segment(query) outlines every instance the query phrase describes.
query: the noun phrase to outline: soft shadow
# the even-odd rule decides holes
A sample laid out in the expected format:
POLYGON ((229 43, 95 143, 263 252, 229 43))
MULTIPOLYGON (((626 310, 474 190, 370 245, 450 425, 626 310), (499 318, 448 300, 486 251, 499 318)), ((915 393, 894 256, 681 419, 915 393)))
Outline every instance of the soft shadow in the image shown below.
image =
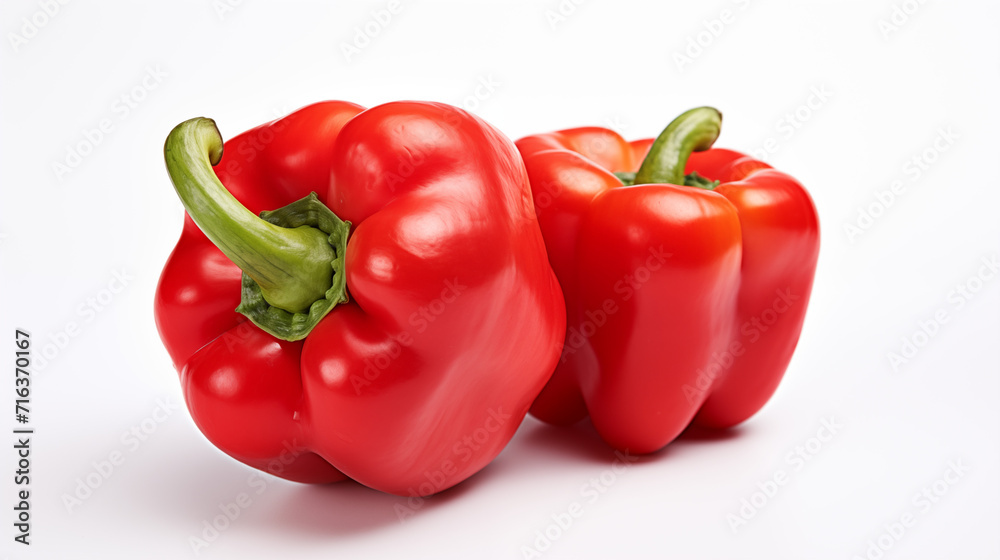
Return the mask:
POLYGON ((615 450, 608 446, 599 436, 588 418, 570 426, 558 426, 537 422, 526 430, 521 440, 522 445, 526 448, 526 453, 580 459, 599 464, 606 464, 616 459, 615 450))
POLYGON ((234 504, 242 493, 253 501, 232 525, 243 530, 310 536, 327 536, 344 538, 412 522, 440 508, 452 507, 466 495, 476 493, 503 473, 496 460, 468 479, 453 487, 428 497, 416 498, 396 496, 371 489, 351 480, 321 485, 295 483, 277 478, 240 464, 213 449, 191 454, 188 460, 149 462, 149 470, 138 474, 128 489, 129 499, 136 510, 150 509, 149 514, 190 529, 193 534, 198 534, 204 522, 220 515, 219 504, 234 504))
POLYGON ((702 427, 695 425, 691 425, 673 442, 669 445, 684 444, 696 444, 718 442, 723 442, 742 437, 746 429, 742 426, 738 426, 726 429, 711 429, 702 427))
POLYGON ((328 535, 332 537, 342 537, 364 533, 399 522, 394 507, 396 503, 405 502, 405 498, 390 495, 366 487, 350 480, 324 485, 283 485, 280 496, 271 502, 273 510, 269 515, 254 520, 259 526, 254 529, 288 534, 328 535))
MULTIPOLYGON (((351 480, 325 485, 297 484, 275 478, 236 464, 227 457, 198 454, 196 459, 155 466, 157 484, 132 485, 130 494, 135 503, 156 504, 156 516, 172 518, 195 529, 205 520, 219 514, 216 504, 233 502, 240 493, 248 493, 254 500, 254 512, 266 502, 268 511, 240 516, 238 525, 248 530, 322 538, 348 538, 413 522, 435 511, 455 507, 491 484, 506 484, 539 468, 549 468, 562 461, 583 461, 606 466, 620 457, 602 440, 588 420, 566 427, 553 426, 528 418, 505 451, 484 469, 456 486, 429 497, 413 498, 392 495, 371 489, 351 480), (260 479, 266 480, 266 500, 257 500, 260 479), (252 476, 258 481, 256 485, 249 483, 252 476)), ((740 437, 747 429, 712 430, 691 426, 663 450, 636 458, 638 463, 662 461, 673 453, 696 446, 715 445, 740 437)))
POLYGON ((205 517, 218 514, 217 504, 233 501, 241 493, 254 494, 253 488, 248 485, 248 479, 255 472, 218 452, 216 456, 198 453, 194 459, 154 462, 155 466, 142 474, 141 484, 132 484, 129 488, 129 496, 133 503, 146 507, 154 503, 155 516, 168 518, 197 527, 205 517))
POLYGON ((275 531, 284 534, 297 534, 318 537, 343 538, 371 532, 386 527, 409 523, 433 511, 443 508, 469 494, 475 493, 477 489, 494 477, 497 472, 492 463, 484 469, 458 485, 428 497, 405 497, 388 494, 369 488, 350 480, 326 485, 298 485, 291 487, 285 485, 282 489, 281 503, 276 506, 276 514, 260 520, 259 530, 275 531))
MULTIPOLYGON (((588 418, 571 426, 555 426, 539 422, 527 431, 523 437, 523 444, 531 448, 531 452, 551 455, 568 456, 593 462, 606 464, 616 458, 616 452, 602 440, 589 420, 588 418)), ((740 437, 746 431, 742 426, 722 430, 710 429, 691 425, 673 441, 660 450, 646 455, 639 456, 639 462, 658 460, 691 446, 725 442, 740 437)))

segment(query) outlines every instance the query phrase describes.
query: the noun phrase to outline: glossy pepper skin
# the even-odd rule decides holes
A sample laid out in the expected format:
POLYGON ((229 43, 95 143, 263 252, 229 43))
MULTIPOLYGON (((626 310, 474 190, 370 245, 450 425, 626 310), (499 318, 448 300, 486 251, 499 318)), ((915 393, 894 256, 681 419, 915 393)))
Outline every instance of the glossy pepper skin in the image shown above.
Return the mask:
POLYGON ((709 148, 717 136, 722 116, 712 108, 698 108, 681 115, 657 140, 626 141, 609 129, 590 127, 529 136, 516 142, 525 162, 550 260, 564 290, 567 307, 567 335, 560 364, 530 412, 540 419, 555 424, 570 424, 589 415, 600 436, 613 447, 641 454, 662 449, 691 423, 714 428, 732 427, 756 413, 773 394, 790 360, 801 331, 818 256, 819 238, 817 212, 806 190, 792 177, 735 151, 709 148))
MULTIPOLYGON (((200 430, 221 450, 248 465, 297 482, 321 483, 350 478, 372 488, 399 495, 431 495, 478 472, 503 449, 555 367, 565 329, 564 303, 533 213, 526 174, 514 145, 487 123, 461 110, 440 103, 398 102, 367 109, 351 103, 335 101, 314 104, 226 141, 223 155, 220 136, 209 119, 194 119, 175 128, 164 149, 171 177, 187 209, 183 232, 162 273, 154 304, 159 333, 180 375, 187 406, 200 430), (215 236, 227 250, 245 242, 249 248, 270 230, 241 237, 213 223, 227 203, 231 214, 240 214, 223 192, 228 191, 249 211, 239 219, 257 229, 256 213, 283 207, 312 193, 351 228, 345 254, 332 275, 344 274, 349 301, 337 304, 302 339, 282 340, 235 312, 248 277, 209 238, 215 236), (202 184, 213 182, 213 170, 222 192, 201 193, 202 184)), ((277 257, 290 259, 275 274, 318 251, 289 249, 283 240, 277 248, 263 248, 264 258, 234 256, 257 274, 277 257)), ((307 245, 326 236, 307 231, 307 245)))

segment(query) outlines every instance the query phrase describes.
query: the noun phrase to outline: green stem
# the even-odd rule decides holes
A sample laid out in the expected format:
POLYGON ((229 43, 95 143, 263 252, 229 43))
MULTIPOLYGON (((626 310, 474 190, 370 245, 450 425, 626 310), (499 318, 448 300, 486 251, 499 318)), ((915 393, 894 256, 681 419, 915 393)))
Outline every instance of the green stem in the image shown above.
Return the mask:
MULTIPOLYGON (((720 184, 719 180, 712 181, 702 176, 695 171, 684 176, 683 185, 701 188, 708 190, 712 190, 720 184)), ((614 172, 613 174, 622 182, 624 186, 631 186, 636 184, 635 180, 636 176, 636 172, 614 172)))
POLYGON ((700 188, 708 190, 712 190, 720 184, 719 180, 712 181, 702 176, 696 171, 692 171, 692 173, 685 175, 684 181, 683 185, 700 188))
POLYGON ((665 183, 679 185, 685 184, 685 165, 692 152, 706 150, 712 146, 720 132, 722 116, 718 110, 710 107, 701 107, 687 111, 672 121, 655 140, 634 179, 634 184, 665 183))
POLYGON ((326 306, 332 296, 336 302, 343 301, 343 256, 349 223, 341 221, 313 195, 290 206, 294 224, 275 219, 262 219, 251 212, 230 194, 218 179, 212 168, 222 158, 223 140, 213 120, 205 118, 195 118, 182 123, 173 129, 166 140, 164 151, 167 169, 176 191, 188 213, 203 232, 226 256, 244 272, 244 300, 240 310, 260 326, 280 338, 294 340, 304 337, 314 324, 303 332, 301 326, 289 331, 287 326, 262 324, 275 319, 301 324, 318 307, 326 306), (247 300, 248 278, 265 303, 254 301, 261 316, 274 315, 271 319, 256 317, 247 312, 247 300), (337 283, 340 287, 340 294, 328 294, 337 283), (320 213, 326 225, 325 229, 317 225, 320 213))

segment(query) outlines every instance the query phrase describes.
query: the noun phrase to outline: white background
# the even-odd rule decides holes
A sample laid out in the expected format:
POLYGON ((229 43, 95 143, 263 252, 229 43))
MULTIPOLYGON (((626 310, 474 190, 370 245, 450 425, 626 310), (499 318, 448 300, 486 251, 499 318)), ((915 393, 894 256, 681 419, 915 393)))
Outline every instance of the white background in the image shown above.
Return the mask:
MULTIPOLYGON (((982 261, 1000 253, 1000 192, 996 178, 1000 7, 984 1, 738 1, 635 3, 603 0, 487 3, 408 1, 383 25, 374 14, 389 4, 261 2, 212 2, 72 2, 46 18, 43 2, 19 0, 0 3, 0 227, 1 345, 12 363, 14 328, 30 329, 38 353, 50 344, 51 360, 32 374, 31 546, 13 543, 13 437, 0 449, 0 554, 12 558, 194 558, 191 541, 243 491, 254 501, 199 554, 204 558, 523 558, 529 546, 547 558, 668 557, 695 558, 995 558, 1000 555, 998 365, 1000 274, 979 278, 982 261), (710 103, 726 115, 719 146, 749 151, 769 145, 768 161, 806 184, 820 212, 823 240, 814 294, 797 353, 774 400, 744 426, 717 437, 686 437, 614 474, 614 457, 587 428, 559 431, 528 419, 505 452, 478 476, 425 503, 402 524, 394 507, 406 501, 349 483, 316 488, 270 479, 261 494, 249 481, 252 471, 214 449, 196 429, 180 400, 179 383, 154 328, 151 303, 158 274, 181 229, 182 211, 162 166, 162 142, 173 124, 198 115, 215 118, 226 137, 323 98, 373 105, 400 99, 434 100, 465 106, 513 137, 581 125, 610 125, 629 138, 652 136, 684 109, 710 103), (104 118, 113 125, 66 174, 54 171, 104 118), (75 508, 63 503, 89 475, 101 485, 75 508), (878 216, 854 239, 844 229, 871 205, 878 216), (923 347, 896 369, 889 356, 915 337, 923 347), (564 530, 554 523, 576 502, 583 512, 564 530), (125 460, 104 479, 97 468, 115 452, 125 460), (123 434, 143 425, 149 432, 136 447, 123 434), (902 187, 888 206, 877 200, 896 180, 902 187), (123 290, 111 295, 116 271, 130 279, 123 290), (970 301, 953 292, 959 284, 977 290, 970 301), (948 321, 934 330, 927 322, 942 310, 948 321), (772 496, 754 495, 785 474, 772 496), (824 420, 840 425, 832 437, 820 430, 824 420), (911 526, 888 532, 907 513, 911 526), (934 336, 918 335, 922 321, 934 336), (928 487, 935 501, 918 497, 928 487)), ((0 381, 4 427, 14 428, 12 372, 0 381)))

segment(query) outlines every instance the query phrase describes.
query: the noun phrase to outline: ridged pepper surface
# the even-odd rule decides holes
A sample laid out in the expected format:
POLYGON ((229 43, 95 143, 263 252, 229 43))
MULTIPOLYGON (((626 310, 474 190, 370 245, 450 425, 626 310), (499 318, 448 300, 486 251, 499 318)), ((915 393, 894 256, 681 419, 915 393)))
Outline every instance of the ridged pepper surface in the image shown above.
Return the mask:
POLYGON ((656 452, 692 424, 718 428, 734 426, 757 412, 773 394, 789 363, 802 328, 818 256, 819 238, 817 213, 808 192, 792 177, 733 150, 709 149, 719 134, 722 114, 708 107, 690 110, 671 123, 657 139, 628 142, 609 128, 587 127, 530 136, 516 142, 525 161, 548 254, 564 292, 567 308, 567 336, 558 368, 530 411, 540 419, 555 424, 571 424, 589 415, 599 434, 613 447, 637 453, 656 452))
POLYGON ((428 495, 450 487, 482 469, 505 446, 553 370, 564 334, 565 308, 532 209, 526 173, 514 144, 487 123, 453 106, 403 101, 371 108, 335 101, 314 104, 225 142, 211 119, 192 119, 173 129, 164 147, 168 171, 187 212, 181 238, 165 266, 156 294, 155 315, 160 335, 180 375, 185 401, 199 429, 221 450, 248 465, 293 481, 321 483, 350 478, 376 489, 400 495, 428 495))

